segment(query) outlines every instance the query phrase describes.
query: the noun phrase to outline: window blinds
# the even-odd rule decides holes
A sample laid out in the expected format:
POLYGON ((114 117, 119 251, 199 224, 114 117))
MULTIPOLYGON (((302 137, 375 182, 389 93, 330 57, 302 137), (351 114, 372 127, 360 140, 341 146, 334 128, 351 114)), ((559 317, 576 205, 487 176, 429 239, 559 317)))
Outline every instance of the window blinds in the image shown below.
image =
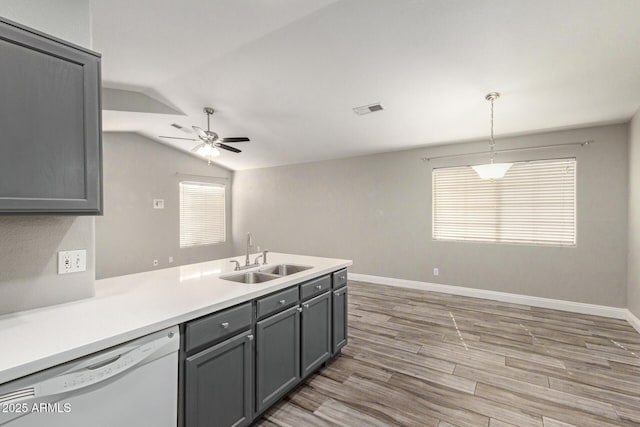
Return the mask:
POLYGON ((491 180, 482 180, 472 168, 467 166, 433 169, 432 176, 433 239, 438 240, 454 240, 548 245, 576 245, 576 158, 515 162, 503 179, 491 180))
POLYGON ((180 248, 200 245, 204 245, 224 242, 226 238, 225 215, 225 189, 224 185, 190 182, 183 182, 179 183, 180 191, 180 248))

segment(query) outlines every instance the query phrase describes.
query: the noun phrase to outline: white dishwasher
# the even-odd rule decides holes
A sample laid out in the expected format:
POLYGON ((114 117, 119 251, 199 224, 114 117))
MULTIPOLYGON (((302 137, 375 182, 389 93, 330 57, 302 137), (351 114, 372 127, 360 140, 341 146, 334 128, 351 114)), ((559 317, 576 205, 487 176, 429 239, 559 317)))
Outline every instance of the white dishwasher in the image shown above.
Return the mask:
POLYGON ((0 386, 0 427, 132 427, 136 426, 173 427, 177 425, 178 369, 179 330, 176 326, 68 363, 4 384, 0 386))

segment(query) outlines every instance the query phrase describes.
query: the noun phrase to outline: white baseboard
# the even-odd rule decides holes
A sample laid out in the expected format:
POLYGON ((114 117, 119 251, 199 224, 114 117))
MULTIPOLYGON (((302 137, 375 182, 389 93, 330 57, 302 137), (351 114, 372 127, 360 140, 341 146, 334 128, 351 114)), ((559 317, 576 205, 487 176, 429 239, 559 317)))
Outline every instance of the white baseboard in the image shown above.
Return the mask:
POLYGON ((348 272, 349 280, 368 282, 378 284, 423 290, 505 302, 578 313, 594 315, 618 319, 624 319, 628 321, 640 332, 640 320, 625 308, 621 308, 538 297, 494 291, 425 282, 353 273, 348 272), (635 320, 630 320, 632 315, 635 320))
POLYGON ((626 319, 634 328, 634 329, 640 333, 640 319, 634 315, 631 311, 627 309, 626 312, 626 319))

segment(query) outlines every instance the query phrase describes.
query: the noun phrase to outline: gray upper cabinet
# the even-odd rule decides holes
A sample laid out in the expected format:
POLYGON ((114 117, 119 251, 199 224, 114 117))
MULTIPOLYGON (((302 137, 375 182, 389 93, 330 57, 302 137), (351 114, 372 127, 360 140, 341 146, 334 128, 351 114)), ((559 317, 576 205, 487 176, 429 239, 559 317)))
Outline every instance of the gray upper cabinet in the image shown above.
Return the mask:
POLYGON ((331 330, 332 326, 331 307, 332 303, 330 291, 302 303, 301 331, 301 344, 302 378, 306 377, 322 364, 330 358, 332 346, 331 339, 331 330))
POLYGON ((186 359, 185 366, 186 383, 185 396, 185 427, 238 427, 248 425, 252 419, 253 383, 253 348, 251 331, 249 330, 186 359))
POLYGON ((101 98, 100 54, 82 48, 0 18, 0 214, 10 215, 23 214, 50 214, 97 215, 102 211, 101 98))
POLYGON ((256 412, 260 413, 281 397, 300 380, 300 316, 299 307, 295 306, 256 323, 256 412))

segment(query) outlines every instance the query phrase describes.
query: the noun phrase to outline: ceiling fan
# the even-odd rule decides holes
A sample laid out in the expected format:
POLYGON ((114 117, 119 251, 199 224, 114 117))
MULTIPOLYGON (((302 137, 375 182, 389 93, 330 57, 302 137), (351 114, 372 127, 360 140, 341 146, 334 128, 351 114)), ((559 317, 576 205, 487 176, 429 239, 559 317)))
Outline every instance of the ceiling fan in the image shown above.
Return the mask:
MULTIPOLYGON (((226 143, 249 142, 251 140, 247 137, 236 137, 220 138, 218 134, 210 129, 210 120, 211 116, 214 112, 214 109, 210 107, 204 107, 203 111, 207 116, 207 129, 206 131, 197 126, 192 126, 198 137, 202 142, 192 149, 191 151, 201 155, 209 159, 219 156, 220 154, 219 148, 236 153, 240 153, 241 150, 229 145, 225 144, 226 143)), ((198 141, 198 139, 166 136, 159 136, 160 138, 188 140, 193 141, 198 141)), ((178 125, 173 125, 173 126, 190 133, 190 131, 186 130, 178 125)))

